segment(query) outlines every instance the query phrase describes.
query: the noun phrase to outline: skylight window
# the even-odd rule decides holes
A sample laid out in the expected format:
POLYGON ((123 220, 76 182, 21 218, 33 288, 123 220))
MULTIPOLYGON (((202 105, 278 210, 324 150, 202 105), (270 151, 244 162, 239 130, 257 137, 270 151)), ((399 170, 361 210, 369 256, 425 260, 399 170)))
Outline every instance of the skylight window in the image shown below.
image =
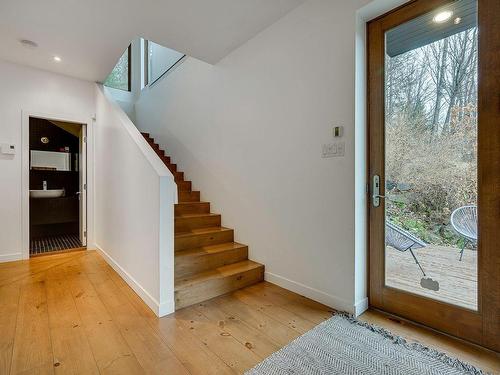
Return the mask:
POLYGON ((176 65, 185 55, 177 51, 160 45, 151 41, 146 41, 145 46, 145 54, 147 70, 147 81, 149 85, 153 84, 176 65))
POLYGON ((120 58, 110 74, 105 80, 104 85, 112 88, 127 91, 131 91, 131 47, 130 45, 120 58))

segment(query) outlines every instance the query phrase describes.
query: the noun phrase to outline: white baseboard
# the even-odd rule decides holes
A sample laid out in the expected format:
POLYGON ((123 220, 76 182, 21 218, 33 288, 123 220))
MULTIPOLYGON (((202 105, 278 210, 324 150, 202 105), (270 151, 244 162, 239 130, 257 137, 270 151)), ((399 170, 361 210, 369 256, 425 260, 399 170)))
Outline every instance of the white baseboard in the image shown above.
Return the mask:
POLYGON ((155 298, 150 295, 148 291, 141 286, 137 281, 97 244, 95 244, 95 247, 99 253, 106 261, 127 283, 138 295, 151 309, 157 316, 161 317, 169 314, 175 312, 175 305, 173 300, 169 302, 168 301, 160 304, 155 298))
POLYGON ((354 314, 355 308, 352 303, 343 299, 326 293, 316 289, 269 272, 265 272, 265 280, 284 288, 299 294, 337 310, 349 312, 354 314))
POLYGON ((354 308, 354 314, 356 317, 360 315, 367 310, 368 310, 369 305, 369 301, 368 298, 363 298, 363 299, 355 303, 354 308))
POLYGON ((20 252, 16 253, 14 253, 2 255, 0 255, 0 263, 13 261, 22 260, 23 258, 23 254, 20 252))

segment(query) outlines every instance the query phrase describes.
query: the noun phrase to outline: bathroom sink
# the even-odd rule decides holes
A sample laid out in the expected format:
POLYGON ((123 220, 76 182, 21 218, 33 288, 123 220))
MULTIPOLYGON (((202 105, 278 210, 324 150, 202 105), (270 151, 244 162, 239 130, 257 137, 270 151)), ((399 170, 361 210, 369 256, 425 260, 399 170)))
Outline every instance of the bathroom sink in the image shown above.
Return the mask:
POLYGON ((30 197, 33 198, 56 198, 64 196, 65 191, 63 190, 65 189, 53 189, 51 190, 30 190, 30 197))

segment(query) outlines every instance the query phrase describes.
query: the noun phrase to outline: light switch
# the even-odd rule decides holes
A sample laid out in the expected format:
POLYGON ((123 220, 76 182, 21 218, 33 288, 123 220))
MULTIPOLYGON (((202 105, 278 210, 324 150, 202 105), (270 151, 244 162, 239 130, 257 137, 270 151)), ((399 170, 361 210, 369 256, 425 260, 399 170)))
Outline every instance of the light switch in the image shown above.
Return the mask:
POLYGON ((7 144, 4 143, 0 144, 0 150, 1 154, 10 155, 15 155, 16 153, 16 148, 14 144, 7 144))
POLYGON ((336 156, 343 157, 345 154, 345 142, 338 142, 337 147, 337 152, 336 156))
POLYGON ((323 144, 322 149, 322 156, 323 158, 327 158, 335 156, 337 149, 336 144, 331 143, 329 144, 323 144))
POLYGON ((345 143, 343 142, 333 142, 335 143, 323 144, 322 147, 322 157, 325 158, 344 156, 345 152, 345 143))

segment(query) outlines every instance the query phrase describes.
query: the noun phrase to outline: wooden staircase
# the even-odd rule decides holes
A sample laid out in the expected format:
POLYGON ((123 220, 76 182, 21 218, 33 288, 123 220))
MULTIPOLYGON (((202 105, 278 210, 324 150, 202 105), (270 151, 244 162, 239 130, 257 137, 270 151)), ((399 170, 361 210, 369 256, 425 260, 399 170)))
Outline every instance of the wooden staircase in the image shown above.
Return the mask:
POLYGON ((172 163, 171 160, 148 133, 141 133, 146 140, 172 173, 178 188, 178 199, 179 203, 175 205, 175 302, 177 310, 264 280, 264 265, 248 260, 248 246, 234 242, 234 230, 221 226, 221 214, 210 213, 210 203, 200 201, 200 191, 192 191, 192 182, 184 180, 184 173, 177 170, 177 165, 172 163))

